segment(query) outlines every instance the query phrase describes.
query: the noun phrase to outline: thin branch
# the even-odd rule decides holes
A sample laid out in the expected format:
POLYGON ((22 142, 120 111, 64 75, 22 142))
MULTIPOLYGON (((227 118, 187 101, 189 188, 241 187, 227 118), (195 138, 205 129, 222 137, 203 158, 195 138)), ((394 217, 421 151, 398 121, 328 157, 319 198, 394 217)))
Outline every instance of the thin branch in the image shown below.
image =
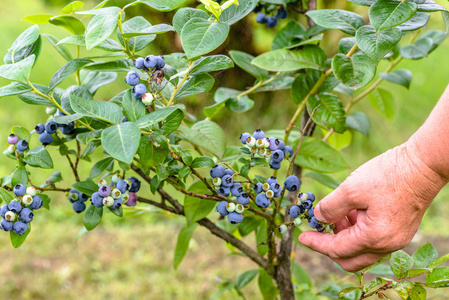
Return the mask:
POLYGON ((71 168, 77 182, 80 182, 80 179, 77 171, 74 164, 73 163, 69 155, 66 155, 66 156, 71 168))

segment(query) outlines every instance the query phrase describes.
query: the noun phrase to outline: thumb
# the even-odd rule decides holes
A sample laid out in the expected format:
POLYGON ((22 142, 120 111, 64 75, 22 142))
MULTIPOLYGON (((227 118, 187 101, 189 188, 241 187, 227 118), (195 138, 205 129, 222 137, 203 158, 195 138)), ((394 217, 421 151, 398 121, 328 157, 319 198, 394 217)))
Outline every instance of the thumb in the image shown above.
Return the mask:
POLYGON ((364 209, 357 200, 352 198, 341 185, 340 187, 335 190, 327 196, 320 201, 316 206, 314 210, 314 214, 317 219, 322 222, 329 223, 335 223, 345 218, 352 210, 357 209, 364 209))

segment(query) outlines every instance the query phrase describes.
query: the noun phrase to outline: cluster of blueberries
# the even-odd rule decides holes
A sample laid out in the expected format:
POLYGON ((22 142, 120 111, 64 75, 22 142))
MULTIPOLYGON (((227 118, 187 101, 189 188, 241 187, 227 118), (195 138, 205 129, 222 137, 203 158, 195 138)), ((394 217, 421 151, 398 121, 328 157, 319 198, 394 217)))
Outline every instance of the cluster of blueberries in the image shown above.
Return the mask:
POLYGON ((13 152, 14 154, 14 145, 18 151, 22 152, 28 150, 29 146, 28 142, 24 140, 20 140, 18 139, 20 138, 13 134, 10 134, 7 139, 7 141, 9 145, 7 151, 12 154, 13 152))
POLYGON ((101 179, 97 182, 99 187, 98 191, 92 194, 91 202, 94 206, 99 208, 104 206, 113 209, 118 209, 123 203, 128 206, 135 206, 137 202, 137 193, 140 189, 142 183, 135 177, 130 177, 126 180, 122 180, 120 176, 115 174, 112 178, 112 182, 110 186, 108 185, 106 180, 101 179))
POLYGON ((33 220, 34 215, 33 211, 42 207, 43 202, 41 198, 37 193, 37 189, 31 186, 27 188, 24 184, 18 184, 12 189, 16 197, 8 204, 3 204, 0 208, 0 215, 2 218, 0 222, 0 228, 5 231, 12 231, 17 234, 22 235, 25 233, 28 227, 27 224, 33 220))
POLYGON ((293 154, 293 150, 291 146, 286 146, 284 142, 274 137, 265 138, 265 133, 261 129, 257 129, 251 137, 251 133, 242 133, 240 137, 241 142, 248 147, 253 155, 257 155, 260 157, 265 157, 269 156, 271 158, 270 163, 270 168, 277 170, 281 168, 281 162, 286 158, 290 158, 293 154))
MULTIPOLYGON (((321 223, 315 218, 313 204, 315 200, 315 194, 308 192, 306 193, 301 193, 298 195, 298 199, 295 204, 295 205, 291 207, 289 211, 289 215, 294 219, 294 224, 298 226, 301 225, 303 219, 307 220, 311 228, 315 229, 319 232, 325 232, 325 225, 321 223)), ((282 225, 279 229, 281 233, 283 232, 282 225)))
POLYGON ((278 182, 277 178, 272 176, 264 183, 258 183, 254 186, 254 190, 256 194, 255 201, 256 205, 262 208, 267 208, 271 203, 271 199, 280 197, 282 193, 282 189, 278 182))
MULTIPOLYGON (((49 121, 45 124, 40 123, 36 125, 35 130, 39 135, 39 141, 45 146, 50 144, 53 142, 53 138, 52 134, 56 133, 58 129, 59 128, 63 134, 68 135, 72 133, 75 128, 75 123, 73 122, 70 123, 66 125, 67 124, 59 124, 53 121, 49 121)), ((59 113, 62 114, 62 112, 59 113)))
MULTIPOLYGON (((160 56, 149 55, 144 58, 140 57, 134 60, 134 64, 137 69, 142 70, 147 73, 157 80, 164 77, 165 74, 163 69, 165 65, 164 57, 160 56)), ((147 93, 147 89, 145 84, 140 83, 140 78, 139 74, 135 71, 129 71, 125 77, 125 82, 133 87, 133 95, 137 98, 142 100, 144 104, 149 105, 153 101, 153 97, 151 93, 147 93)))
POLYGON ((259 23, 264 24, 268 27, 271 28, 275 27, 278 23, 279 18, 280 19, 286 19, 288 15, 288 12, 283 6, 279 7, 276 11, 276 7, 273 5, 264 6, 264 5, 260 3, 254 10, 254 13, 257 13, 256 20, 259 23), (266 12, 261 12, 264 11, 266 12))

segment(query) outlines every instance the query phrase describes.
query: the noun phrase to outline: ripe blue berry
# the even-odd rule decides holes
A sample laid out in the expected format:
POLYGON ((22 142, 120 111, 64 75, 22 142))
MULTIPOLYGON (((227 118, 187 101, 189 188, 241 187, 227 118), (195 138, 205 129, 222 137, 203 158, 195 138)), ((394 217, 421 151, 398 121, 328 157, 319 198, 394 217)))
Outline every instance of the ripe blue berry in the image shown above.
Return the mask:
POLYGON ((316 230, 319 232, 324 232, 325 230, 325 229, 324 225, 319 223, 318 225, 317 223, 316 230))
POLYGON ((138 197, 137 197, 136 193, 130 192, 128 196, 128 200, 125 203, 126 206, 132 207, 136 206, 138 197))
POLYGON ((139 74, 135 71, 129 71, 126 76, 125 78, 125 82, 130 85, 133 86, 137 86, 135 85, 139 84, 140 78, 139 74))
POLYGON ((44 146, 47 145, 51 144, 52 143, 54 139, 52 135, 46 132, 45 132, 40 135, 39 136, 39 140, 44 146))
MULTIPOLYGON (((121 193, 125 193, 129 188, 129 184, 127 180, 122 180, 118 182, 117 181, 116 187, 121 193)), ((101 193, 99 194, 103 197, 109 196, 107 195, 101 195, 101 193)))
POLYGON ((307 193, 300 193, 298 196, 299 200, 302 202, 308 199, 308 197, 307 193))
POLYGON ((318 224, 318 220, 314 217, 312 217, 309 221, 309 225, 310 227, 315 229, 316 227, 317 229, 318 224))
POLYGON ((143 84, 136 84, 138 85, 134 86, 132 91, 135 98, 136 98, 140 99, 146 92, 146 86, 143 84))
POLYGON ((22 184, 18 184, 14 187, 13 191, 16 196, 23 196, 26 192, 26 186, 22 184))
POLYGON ((284 183, 284 187, 289 191, 295 191, 299 189, 300 187, 300 181, 297 176, 291 175, 285 179, 284 183))
POLYGON ((279 141, 278 149, 281 150, 283 150, 285 148, 285 144, 284 141, 280 140, 279 141))
POLYGON ((225 175, 229 175, 231 176, 235 173, 230 169, 225 169, 225 175))
POLYGON ((74 128, 74 124, 73 122, 66 125, 63 125, 59 127, 61 131, 64 135, 69 135, 73 133, 74 128))
POLYGON ((286 19, 288 15, 288 11, 283 7, 280 7, 277 12, 277 17, 280 19, 286 19))
POLYGON ((239 213, 235 212, 230 212, 228 216, 228 221, 232 224, 237 224, 242 222, 243 220, 243 215, 239 213))
POLYGON ((211 168, 210 172, 210 176, 213 178, 218 178, 216 177, 222 178, 225 174, 225 169, 224 167, 220 165, 217 165, 212 168, 211 168))
POLYGON ((309 217, 314 217, 314 208, 310 208, 309 210, 308 208, 308 213, 309 217))
POLYGON ((270 201, 266 195, 262 193, 261 193, 256 196, 256 203, 259 207, 264 208, 268 207, 270 205, 270 201))
POLYGON ((137 69, 143 69, 145 68, 144 61, 145 63, 145 59, 142 57, 138 57, 138 58, 134 60, 134 64, 137 69))
POLYGON ((56 132, 58 128, 58 124, 57 123, 53 121, 50 121, 45 124, 45 131, 50 134, 52 134, 56 132))
POLYGON ((253 134, 253 136, 256 140, 260 139, 264 139, 265 138, 265 134, 261 129, 257 129, 253 134))
POLYGON ((222 201, 218 204, 217 208, 217 212, 222 216, 225 216, 229 214, 229 213, 226 208, 226 207, 228 203, 229 202, 223 201, 222 201))
POLYGON ((270 162, 270 167, 275 170, 279 170, 281 168, 281 164, 280 162, 276 162, 272 160, 270 162))
POLYGON ((89 199, 89 196, 83 193, 79 193, 79 201, 85 202, 86 201, 89 199))
POLYGON ((160 55, 155 57, 156 62, 156 66, 154 66, 158 69, 160 69, 164 68, 165 64, 164 58, 160 55))
POLYGON ((35 128, 36 133, 41 134, 44 132, 45 132, 45 125, 41 123, 39 124, 37 124, 35 128))
POLYGON ((221 186, 223 187, 219 187, 221 188, 217 190, 217 193, 225 197, 228 197, 230 193, 230 188, 228 187, 221 186))
POLYGON ((243 188, 241 184, 239 183, 234 183, 234 184, 231 188, 231 194, 236 197, 240 196, 242 194, 243 190, 243 188))
POLYGON ((293 218, 296 218, 302 213, 300 207, 296 205, 295 205, 291 207, 289 211, 289 215, 293 218))
POLYGON ((256 183, 256 185, 254 187, 254 191, 258 194, 262 192, 263 190, 263 184, 259 182, 260 183, 256 183))
POLYGON ((302 205, 305 209, 311 209, 313 205, 313 202, 311 200, 307 200, 303 202, 302 205))
POLYGON ((27 229, 27 225, 24 223, 20 221, 18 221, 14 223, 12 228, 13 232, 14 232, 19 235, 23 235, 26 231, 27 229))
POLYGON ((25 208, 23 209, 22 209, 19 215, 20 220, 24 223, 28 223, 32 221, 33 219, 34 214, 33 213, 29 208, 25 208))
POLYGON ((144 65, 149 69, 155 68, 157 64, 157 61, 155 56, 153 55, 148 55, 144 60, 144 65))
POLYGON ((315 201, 315 195, 313 193, 309 192, 305 193, 307 194, 307 199, 313 202, 315 201))
POLYGON ((256 22, 263 24, 265 24, 267 21, 266 17, 264 13, 258 13, 256 17, 256 22))
POLYGON ((222 186, 224 187, 231 188, 234 184, 234 180, 231 175, 224 175, 222 178, 222 186))
POLYGON ((18 151, 24 151, 28 150, 28 143, 24 140, 19 140, 16 145, 18 151))
POLYGON ((129 177, 127 180, 131 181, 131 187, 129 189, 130 192, 136 193, 140 190, 141 184, 141 182, 135 177, 129 177))
POLYGON ((36 210, 42 207, 43 203, 43 202, 40 196, 39 195, 35 195, 34 197, 33 195, 33 201, 29 207, 34 210, 36 210))
POLYGON ((4 218, 6 213, 7 212, 9 211, 8 206, 7 204, 3 204, 0 208, 0 216, 4 218))
POLYGON ((281 186, 277 183, 271 183, 270 188, 275 194, 278 194, 281 190, 281 186))
POLYGON ((270 28, 271 28, 275 27, 278 23, 278 18, 275 16, 270 16, 266 18, 266 26, 270 28))
POLYGON ((79 213, 83 212, 86 208, 86 206, 84 202, 80 201, 75 201, 72 205, 73 210, 77 213, 79 213))
POLYGON ((18 143, 19 139, 16 135, 12 134, 10 134, 7 139, 7 142, 10 144, 14 144, 18 143))
POLYGON ((248 194, 244 193, 243 193, 236 198, 236 199, 239 204, 243 205, 247 205, 249 203, 249 199, 250 199, 248 194))
POLYGON ((272 183, 278 183, 278 181, 276 177, 272 176, 271 177, 267 179, 267 183, 271 186, 272 183))
POLYGON ((271 137, 268 139, 269 143, 268 149, 273 151, 278 149, 280 142, 279 140, 273 137, 271 137))
POLYGON ((282 149, 284 153, 284 156, 288 158, 289 157, 293 155, 293 151, 292 147, 288 146, 286 146, 282 149))
POLYGON ((121 198, 117 198, 119 199, 115 199, 113 205, 112 204, 111 209, 119 209, 117 208, 121 207, 122 203, 123 203, 123 199, 121 198))
POLYGON ((275 150, 271 155, 271 160, 276 163, 281 163, 284 158, 284 152, 281 150, 275 150))
MULTIPOLYGON (((103 197, 107 197, 109 196, 111 192, 111 188, 107 185, 103 185, 99 188, 98 193, 101 194, 99 195, 103 197)), ((125 180, 126 184, 127 186, 127 183, 125 180)), ((118 188, 119 190, 121 189, 119 188, 118 188)), ((126 189, 125 190, 126 192, 126 189)))
POLYGON ((2 219, 0 223, 0 228, 5 231, 10 231, 12 229, 13 225, 13 223, 6 220, 7 219, 2 219))
POLYGON ((253 12, 256 13, 260 12, 262 10, 263 6, 260 2, 254 9, 253 12))
POLYGON ((247 133, 243 133, 240 135, 240 139, 242 143, 242 144, 246 144, 247 143, 247 139, 251 137, 250 133, 249 133, 245 132, 247 133))
POLYGON ((102 207, 103 205, 103 198, 98 192, 94 192, 96 193, 92 194, 91 201, 92 205, 94 205, 96 207, 102 207))

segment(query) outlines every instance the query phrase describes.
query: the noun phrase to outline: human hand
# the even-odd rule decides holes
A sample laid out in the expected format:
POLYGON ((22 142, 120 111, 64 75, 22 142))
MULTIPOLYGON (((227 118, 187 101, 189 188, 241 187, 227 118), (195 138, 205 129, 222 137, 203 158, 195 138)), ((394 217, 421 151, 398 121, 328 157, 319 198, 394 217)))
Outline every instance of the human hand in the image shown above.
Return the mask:
POLYGON ((310 231, 302 233, 299 237, 299 242, 312 249, 328 256, 347 271, 354 272, 372 264, 387 254, 403 248, 411 241, 419 226, 424 213, 440 190, 448 181, 427 166, 418 156, 413 145, 405 143, 374 158, 357 169, 334 191, 318 203, 314 211, 315 217, 320 221, 335 224, 334 234, 324 234, 310 231))

